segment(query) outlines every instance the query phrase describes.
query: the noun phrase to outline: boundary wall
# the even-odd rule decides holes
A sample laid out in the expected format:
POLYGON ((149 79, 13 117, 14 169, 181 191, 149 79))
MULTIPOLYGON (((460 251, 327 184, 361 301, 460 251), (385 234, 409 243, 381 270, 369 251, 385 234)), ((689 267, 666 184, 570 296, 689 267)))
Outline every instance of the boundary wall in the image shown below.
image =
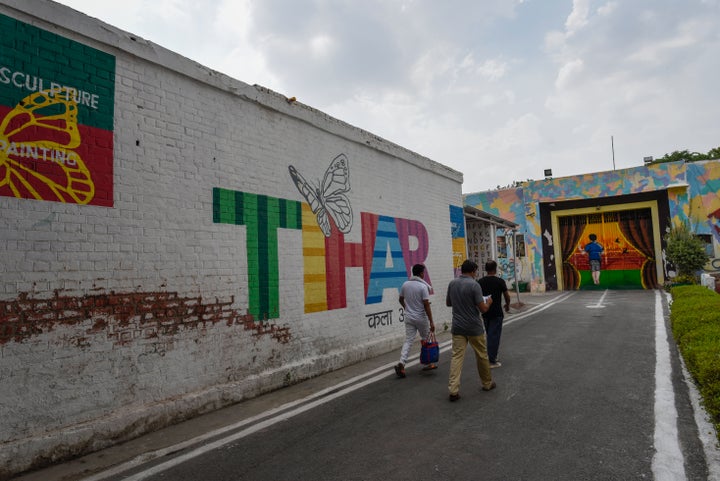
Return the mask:
POLYGON ((150 42, 55 3, 42 0, 2 0, 0 10, 0 254, 0 477, 94 451, 201 413, 216 409, 399 348, 404 337, 403 312, 396 299, 414 263, 425 263, 434 292, 433 307, 438 326, 451 320, 444 302, 445 290, 465 252, 460 173, 263 87, 248 85, 206 68, 150 42))

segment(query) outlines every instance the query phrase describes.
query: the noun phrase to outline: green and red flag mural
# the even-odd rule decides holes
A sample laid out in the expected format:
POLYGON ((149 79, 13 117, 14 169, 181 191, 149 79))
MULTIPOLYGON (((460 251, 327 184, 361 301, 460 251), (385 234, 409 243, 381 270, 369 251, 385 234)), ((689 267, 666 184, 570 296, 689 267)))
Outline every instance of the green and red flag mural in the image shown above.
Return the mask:
POLYGON ((3 33, 0 37, 0 196, 112 207, 113 203, 113 144, 115 56, 0 14, 0 28, 3 33))

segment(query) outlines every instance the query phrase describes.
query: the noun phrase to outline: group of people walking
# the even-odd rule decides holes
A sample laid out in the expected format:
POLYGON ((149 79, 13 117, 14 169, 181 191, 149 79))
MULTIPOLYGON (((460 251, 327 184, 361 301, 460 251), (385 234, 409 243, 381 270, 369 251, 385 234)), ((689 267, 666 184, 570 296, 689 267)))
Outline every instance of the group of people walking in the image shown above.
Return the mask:
MULTIPOLYGON (((473 350, 483 390, 488 391, 496 388, 497 384, 493 381, 491 369, 501 366, 498 354, 504 316, 501 304, 504 299, 504 308, 507 313, 510 307, 510 298, 505 280, 497 276, 497 263, 489 260, 485 265, 486 275, 477 281, 478 265, 470 260, 465 260, 461 267, 461 275, 449 282, 446 298, 446 305, 452 308, 452 350, 448 388, 450 401, 460 400, 460 381, 464 358, 468 344, 473 350)), ((408 360, 410 348, 419 332, 421 339, 426 339, 430 333, 435 331, 435 326, 430 305, 430 287, 425 281, 425 266, 417 263, 412 269, 412 277, 401 286, 399 301, 405 312, 406 338, 401 350, 400 361, 395 367, 396 376, 405 378, 405 365, 408 360)), ((436 365, 432 363, 424 365, 423 370, 436 369, 436 365)))

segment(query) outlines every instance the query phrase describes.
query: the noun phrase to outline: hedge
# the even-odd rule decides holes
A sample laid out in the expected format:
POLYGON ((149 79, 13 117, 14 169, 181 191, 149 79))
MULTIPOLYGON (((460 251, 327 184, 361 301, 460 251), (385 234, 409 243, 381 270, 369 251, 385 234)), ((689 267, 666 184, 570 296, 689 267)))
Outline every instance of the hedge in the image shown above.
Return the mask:
POLYGON ((689 371, 696 383, 703 400, 704 407, 710 417, 720 441, 720 295, 704 286, 691 285, 674 287, 670 290, 673 300, 670 311, 670 317, 673 335, 689 371))

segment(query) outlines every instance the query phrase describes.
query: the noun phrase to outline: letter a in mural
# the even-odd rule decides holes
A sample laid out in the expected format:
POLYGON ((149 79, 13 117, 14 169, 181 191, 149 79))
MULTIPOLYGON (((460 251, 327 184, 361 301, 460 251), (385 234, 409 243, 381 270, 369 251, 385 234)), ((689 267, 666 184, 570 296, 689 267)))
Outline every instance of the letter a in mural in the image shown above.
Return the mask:
POLYGON ((349 175, 349 165, 348 160, 344 154, 340 154, 332 161, 323 178, 322 183, 318 186, 311 185, 291 164, 288 168, 292 179, 301 195, 306 199, 317 219, 318 224, 325 237, 330 237, 332 230, 329 219, 331 218, 340 232, 346 234, 350 232, 353 222, 353 214, 349 199, 345 194, 350 190, 349 175))
POLYGON ((0 43, 2 63, 0 67, 0 195, 19 198, 105 206, 113 206, 113 135, 115 60, 113 56, 0 14, 0 23, 3 33, 0 43))

